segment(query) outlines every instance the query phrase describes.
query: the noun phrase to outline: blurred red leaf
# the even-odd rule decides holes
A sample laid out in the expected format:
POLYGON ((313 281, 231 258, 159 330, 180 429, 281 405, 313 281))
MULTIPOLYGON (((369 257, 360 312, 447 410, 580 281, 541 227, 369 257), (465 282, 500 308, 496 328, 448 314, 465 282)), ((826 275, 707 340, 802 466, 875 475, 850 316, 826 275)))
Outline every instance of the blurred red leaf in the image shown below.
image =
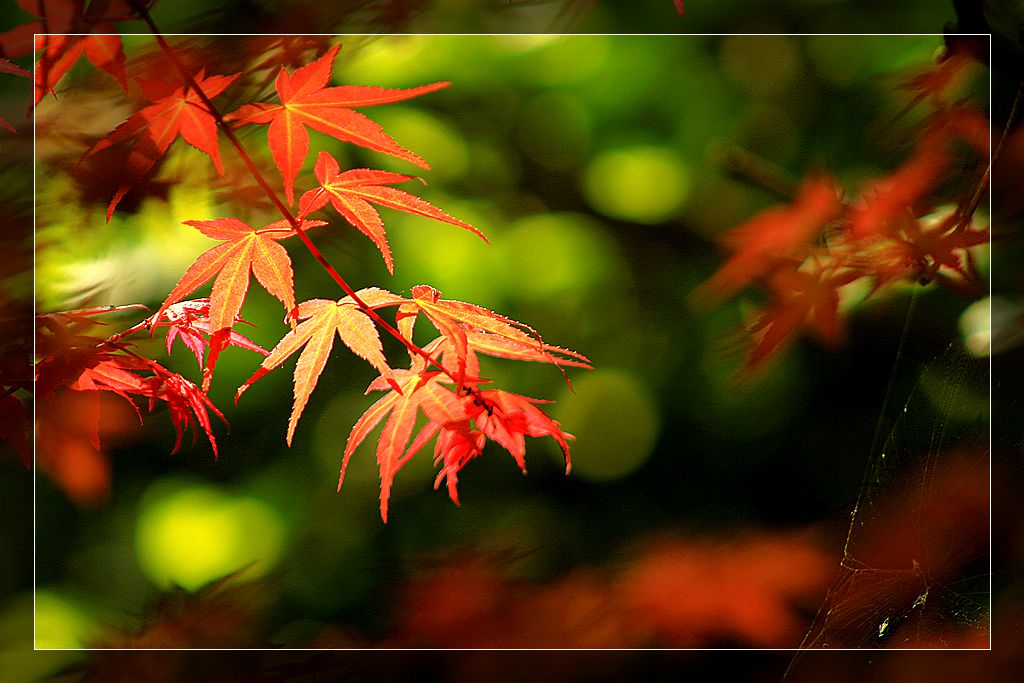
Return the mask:
POLYGON ((36 462, 40 471, 49 477, 75 505, 90 507, 106 502, 110 492, 111 470, 108 454, 98 444, 101 439, 105 443, 138 428, 136 412, 122 401, 96 392, 86 392, 61 390, 36 403, 36 462))
POLYGON ((975 61, 966 49, 949 49, 939 57, 936 64, 908 78, 903 82, 902 87, 909 92, 915 94, 915 101, 930 100, 941 107, 967 80, 976 67, 975 61))
POLYGON ((767 286, 774 296, 773 301, 760 314, 748 330, 753 338, 753 347, 748 356, 745 368, 750 371, 758 368, 778 354, 793 341, 797 334, 805 329, 811 331, 819 340, 828 345, 835 345, 841 338, 842 328, 839 316, 839 288, 856 278, 856 274, 836 274, 826 269, 817 269, 813 271, 797 270, 778 270, 771 275, 767 286))
POLYGON ((835 571, 835 560, 822 550, 814 533, 804 531, 744 532, 728 539, 664 537, 630 550, 617 570, 575 570, 546 583, 516 580, 508 570, 508 558, 470 554, 418 575, 404 589, 393 637, 377 645, 389 647, 487 648, 702 648, 726 645, 746 647, 796 647, 807 625, 804 612, 815 605, 835 571))
POLYGON ((900 228, 892 237, 873 246, 871 271, 880 286, 908 276, 924 285, 937 278, 955 289, 962 289, 965 293, 978 295, 986 287, 972 264, 971 248, 991 241, 988 227, 976 229, 954 211, 943 219, 924 222, 907 216, 899 223, 900 228))
POLYGON ((650 544, 624 573, 617 588, 624 605, 647 644, 670 647, 707 647, 725 643, 756 647, 795 647, 807 627, 797 608, 814 604, 835 571, 834 560, 822 551, 810 533, 762 533, 747 534, 728 541, 668 539, 650 544))
POLYGON ((866 238, 875 235, 891 235, 904 215, 911 215, 912 210, 932 189, 942 176, 949 162, 949 154, 942 146, 922 145, 913 156, 887 177, 874 182, 865 188, 860 198, 851 211, 850 228, 855 238, 866 238))
POLYGON ((791 204, 764 210, 722 237, 721 242, 734 252, 714 275, 694 292, 695 301, 704 304, 715 304, 731 297, 740 290, 768 273, 782 262, 802 260, 814 240, 829 223, 840 216, 842 204, 832 179, 822 176, 814 176, 805 181, 791 204))
MULTIPOLYGON (((218 144, 216 119, 193 88, 179 81, 155 80, 138 80, 143 92, 153 104, 144 107, 121 124, 86 152, 88 156, 128 140, 134 140, 123 166, 124 180, 108 206, 107 216, 108 220, 121 199, 135 183, 147 175, 168 150, 171 144, 180 136, 192 146, 210 156, 218 172, 223 174, 218 144)), ((238 78, 240 74, 206 76, 203 69, 193 77, 196 83, 209 99, 213 99, 238 78)))
POLYGON ((900 227, 905 216, 918 217, 921 213, 921 206, 949 171, 953 160, 952 149, 956 141, 964 141, 974 148, 979 160, 987 161, 989 146, 989 125, 987 120, 974 112, 963 108, 935 116, 923 132, 911 157, 886 177, 868 184, 850 211, 849 222, 853 237, 861 239, 877 236, 892 236, 900 227))

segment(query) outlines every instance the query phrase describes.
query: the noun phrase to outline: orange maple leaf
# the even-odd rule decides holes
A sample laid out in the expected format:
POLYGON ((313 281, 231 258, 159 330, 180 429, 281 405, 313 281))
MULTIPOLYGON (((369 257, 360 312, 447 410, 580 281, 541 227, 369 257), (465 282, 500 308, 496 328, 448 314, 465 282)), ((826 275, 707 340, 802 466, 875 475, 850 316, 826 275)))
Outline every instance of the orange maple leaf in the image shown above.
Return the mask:
POLYGON ((441 299, 439 291, 427 285, 417 285, 412 288, 412 299, 399 310, 399 316, 404 317, 403 323, 410 331, 416 313, 422 312, 440 333, 450 341, 457 360, 456 373, 461 376, 465 371, 470 349, 467 334, 475 332, 481 332, 505 339, 544 355, 547 350, 555 348, 546 346, 535 330, 524 324, 477 305, 459 301, 441 299))
MULTIPOLYGON (((333 345, 334 333, 338 335, 342 342, 357 355, 371 363, 384 378, 391 378, 392 372, 384 355, 379 335, 371 318, 349 297, 336 301, 316 299, 299 303, 294 316, 304 321, 287 333, 263 361, 260 368, 237 391, 236 400, 253 384, 301 348, 305 347, 299 357, 294 374, 294 403, 289 422, 286 440, 290 447, 298 420, 325 366, 333 345)), ((371 307, 398 303, 405 300, 379 288, 367 288, 357 292, 360 300, 371 307)))
POLYGON ((371 239, 381 252, 389 272, 393 273, 393 260, 381 217, 370 203, 441 221, 467 229, 489 242, 481 232, 472 226, 449 215, 422 199, 402 190, 386 186, 390 184, 412 180, 414 176, 379 170, 353 169, 342 172, 336 159, 327 152, 320 152, 314 170, 321 188, 306 192, 300 199, 298 216, 302 217, 325 206, 329 201, 341 216, 371 239))
MULTIPOLYGON (((377 444, 377 458, 381 481, 380 508, 382 519, 386 524, 391 486, 396 472, 415 454, 415 450, 405 451, 414 431, 417 415, 420 410, 429 418, 426 430, 432 425, 437 428, 447 424, 462 422, 468 419, 463 400, 440 383, 438 372, 417 373, 407 370, 393 370, 392 377, 397 386, 376 402, 362 415, 353 427, 346 445, 338 487, 341 488, 349 460, 358 446, 381 421, 387 418, 377 444)), ((369 389, 383 389, 379 382, 374 382, 369 389)))
MULTIPOLYGON (((215 278, 210 298, 208 325, 210 336, 210 349, 203 375, 203 391, 208 389, 219 353, 230 343, 232 329, 237 320, 248 289, 250 271, 269 293, 282 302, 289 313, 295 306, 293 275, 290 258, 286 250, 277 242, 296 234, 289 223, 283 220, 271 223, 258 230, 235 218, 223 218, 205 221, 184 221, 206 236, 224 242, 201 254, 187 270, 172 290, 154 316, 158 321, 166 309, 188 296, 209 280, 215 278)), ((306 228, 323 225, 323 221, 306 221, 306 228)))

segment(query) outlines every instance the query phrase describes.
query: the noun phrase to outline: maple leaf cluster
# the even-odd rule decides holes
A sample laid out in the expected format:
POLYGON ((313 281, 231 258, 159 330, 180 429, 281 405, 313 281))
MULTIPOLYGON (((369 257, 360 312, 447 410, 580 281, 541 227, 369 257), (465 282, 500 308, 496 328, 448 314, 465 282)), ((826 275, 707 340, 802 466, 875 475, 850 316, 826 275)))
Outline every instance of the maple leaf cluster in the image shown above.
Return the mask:
POLYGON ((436 436, 435 461, 441 468, 434 487, 446 479, 450 498, 458 504, 457 474, 468 461, 481 454, 488 439, 504 447, 525 472, 525 437, 552 436, 562 450, 569 470, 570 458, 568 442, 573 437, 535 406, 542 401, 496 389, 481 390, 479 354, 510 359, 548 363, 558 366, 591 367, 583 355, 544 343, 532 330, 517 322, 476 305, 440 298, 440 292, 427 285, 414 286, 411 299, 377 288, 364 289, 338 301, 315 299, 298 304, 295 317, 303 321, 287 334, 263 361, 259 370, 239 388, 236 398, 301 348, 294 375, 294 403, 288 425, 287 440, 290 445, 300 417, 331 352, 335 333, 348 348, 375 367, 381 374, 366 390, 388 392, 363 414, 352 429, 344 453, 339 490, 351 456, 374 428, 384 421, 376 451, 381 480, 380 513, 386 522, 391 487, 396 471, 436 436), (420 349, 410 347, 410 368, 394 369, 388 365, 373 318, 355 302, 357 298, 371 311, 395 306, 397 325, 404 339, 410 340, 417 317, 421 312, 441 334, 420 349), (420 412, 427 420, 413 437, 420 412))
POLYGON ((915 146, 906 160, 886 176, 867 182, 856 197, 847 198, 831 176, 821 173, 805 178, 789 204, 768 208, 722 236, 721 243, 731 253, 721 267, 694 292, 693 299, 698 306, 716 305, 756 283, 770 295, 770 302, 755 313, 747 327, 752 341, 744 370, 759 369, 805 331, 827 345, 836 345, 843 337, 841 306, 849 285, 866 281, 869 297, 900 282, 937 283, 968 295, 979 296, 985 289, 976 262, 975 248, 990 242, 989 226, 978 227, 976 217, 988 183, 989 121, 965 101, 951 98, 950 91, 972 71, 972 61, 954 52, 932 70, 908 79, 904 86, 914 97, 914 103, 926 102, 931 109, 924 118, 915 146), (951 184, 959 188, 951 200, 943 194, 951 184))
MULTIPOLYGON (((217 173, 224 176, 220 138, 225 138, 283 218, 256 228, 237 216, 186 220, 184 225, 217 242, 194 260, 153 315, 108 339, 81 334, 79 329, 104 310, 41 315, 36 371, 37 397, 46 409, 67 392, 91 396, 84 439, 99 452, 98 395, 107 392, 122 397, 138 410, 133 398, 167 406, 178 435, 175 452, 187 427, 203 431, 217 454, 208 411, 224 418, 207 396, 221 352, 233 345, 266 356, 255 374, 237 390, 236 400, 254 383, 296 353, 293 407, 285 436, 290 446, 301 415, 330 356, 335 336, 380 375, 367 389, 387 391, 354 425, 344 452, 341 478, 353 453, 376 426, 383 424, 376 449, 381 481, 380 512, 386 522, 393 476, 411 457, 435 438, 434 458, 454 502, 459 471, 492 440, 506 449, 525 472, 525 437, 551 436, 564 452, 568 472, 570 435, 538 407, 544 402, 492 387, 481 375, 479 355, 589 369, 585 356, 546 343, 529 326, 470 303, 445 299, 430 285, 415 286, 408 298, 374 286, 354 291, 316 248, 313 231, 338 230, 337 217, 372 240, 390 273, 395 266, 378 206, 405 212, 468 230, 486 241, 482 232, 394 184, 415 180, 415 176, 367 168, 346 169, 327 151, 319 151, 312 173, 318 185, 296 197, 301 171, 310 151, 310 130, 427 168, 427 162, 392 139, 381 127, 355 109, 407 100, 448 87, 447 81, 408 88, 329 84, 339 46, 330 47, 318 58, 292 70, 283 65, 292 58, 282 55, 273 84, 275 103, 253 93, 250 75, 267 70, 267 57, 245 71, 218 75, 216 66, 190 68, 186 50, 175 49, 158 35, 161 53, 136 69, 140 107, 107 135, 87 146, 80 164, 111 153, 119 159, 119 176, 106 209, 108 221, 127 193, 149 182, 176 140, 181 139, 209 157, 217 173), (252 277, 283 306, 289 329, 271 351, 264 350, 237 330, 252 277), (341 298, 296 302, 293 264, 285 244, 298 238, 347 295, 341 298), (124 339, 136 332, 166 330, 167 352, 179 340, 196 359, 202 375, 199 385, 136 353, 124 339), (282 201, 234 131, 264 124, 270 156, 281 177, 282 201), (409 352, 409 367, 394 368, 383 352, 380 329, 398 339, 409 352), (413 328, 421 313, 440 335, 421 348, 413 342, 413 328), (250 98, 226 115, 218 111, 213 98, 250 98), (209 297, 189 299, 212 281, 209 297), (384 319, 385 308, 394 311, 393 323, 384 319), (427 420, 416 430, 420 413, 427 420)), ((128 82, 123 59, 119 59, 118 82, 128 82)), ((62 73, 51 70, 47 90, 62 73)))
MULTIPOLYGON (((203 430, 216 456, 217 446, 212 430, 210 411, 223 421, 223 416, 209 398, 191 381, 134 351, 131 344, 123 341, 124 332, 105 338, 84 333, 97 324, 96 316, 131 307, 104 307, 37 316, 36 349, 39 359, 34 368, 34 388, 39 426, 39 465, 52 473, 68 494, 81 502, 92 502, 104 497, 109 481, 105 463, 101 457, 101 396, 105 391, 124 399, 142 421, 142 414, 132 396, 146 400, 150 413, 159 405, 167 409, 177 435, 171 454, 179 451, 185 429, 203 430), (83 478, 83 470, 94 472, 95 476, 83 478)), ((195 320, 172 324, 184 335, 194 334, 195 320)), ((138 330, 152 323, 152 318, 138 324, 138 330)))

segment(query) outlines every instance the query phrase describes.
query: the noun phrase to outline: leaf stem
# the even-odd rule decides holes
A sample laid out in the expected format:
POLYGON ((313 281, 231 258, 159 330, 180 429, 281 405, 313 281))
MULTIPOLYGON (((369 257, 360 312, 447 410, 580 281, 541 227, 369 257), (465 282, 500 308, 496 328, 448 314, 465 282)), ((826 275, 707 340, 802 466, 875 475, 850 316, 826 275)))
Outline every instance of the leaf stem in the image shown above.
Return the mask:
POLYGON ((124 338, 141 331, 150 326, 150 322, 153 320, 152 317, 148 317, 126 329, 107 338, 103 343, 115 344, 124 338))

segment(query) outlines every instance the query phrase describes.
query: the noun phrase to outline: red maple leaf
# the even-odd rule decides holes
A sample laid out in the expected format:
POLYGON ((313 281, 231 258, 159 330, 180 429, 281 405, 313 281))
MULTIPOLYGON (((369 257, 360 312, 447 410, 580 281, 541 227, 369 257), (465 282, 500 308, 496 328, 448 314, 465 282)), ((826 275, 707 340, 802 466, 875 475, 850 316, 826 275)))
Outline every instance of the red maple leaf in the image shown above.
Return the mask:
MULTIPOLYGON (((149 328, 167 327, 166 340, 167 353, 170 354, 174 340, 180 339, 182 343, 195 357, 199 368, 203 367, 203 358, 209 345, 210 327, 209 317, 210 301, 207 297, 179 302, 168 307, 148 320, 149 328)), ((228 339, 228 344, 253 351, 266 356, 269 352, 232 329, 228 339)), ((238 315, 235 322, 247 322, 238 315)))
MULTIPOLYGON (((542 401, 500 390, 479 390, 477 385, 485 380, 452 372, 445 362, 447 373, 427 369, 426 360, 416 355, 409 370, 394 370, 371 383, 367 391, 391 389, 364 413, 353 427, 346 445, 339 485, 340 490, 349 459, 359 445, 380 422, 387 418, 377 444, 377 457, 381 475, 381 512, 383 520, 387 522, 387 506, 391 485, 396 472, 436 436, 435 465, 441 466, 435 481, 435 489, 446 479, 450 498, 458 505, 457 481, 459 472, 470 460, 480 455, 488 438, 508 450, 525 474, 525 437, 552 436, 565 454, 567 474, 570 467, 569 441, 572 437, 535 405, 542 401), (422 411, 428 419, 413 438, 418 409, 422 411), (458 386, 454 392, 444 387, 455 383, 451 375, 458 379, 458 386)), ((451 348, 451 341, 445 337, 439 337, 423 348, 432 356, 451 348)), ((475 355, 471 349, 469 367, 475 369, 475 355)), ((551 356, 540 356, 547 362, 555 362, 551 356)), ((583 361, 569 361, 588 368, 583 361)))
MULTIPOLYGON (((410 424, 401 426, 400 438, 389 441, 388 449, 397 449, 394 471, 402 466, 437 435, 434 452, 435 465, 441 465, 435 481, 435 489, 446 479, 449 496, 455 504, 459 504, 457 488, 458 474, 469 461, 482 454, 487 439, 497 442, 511 454, 525 474, 525 437, 552 436, 559 445, 565 457, 567 475, 572 467, 568 442, 575 437, 561 429, 559 424, 534 405, 543 401, 500 390, 473 391, 459 395, 462 407, 454 412, 447 404, 440 420, 424 410, 429 419, 410 444, 415 413, 410 424)), ((342 471, 342 480, 348 458, 365 436, 383 417, 373 409, 388 410, 392 403, 402 400, 393 391, 369 409, 355 426, 350 436, 342 471)), ((443 377, 429 373, 435 382, 446 383, 443 377)), ((383 389, 379 379, 369 389, 383 389)), ((387 509, 382 508, 385 523, 387 509)), ((382 456, 378 445, 378 460, 382 456)))
POLYGON ((224 416, 201 390, 194 383, 178 374, 167 370, 155 362, 144 359, 146 367, 154 373, 146 379, 150 412, 158 401, 162 401, 167 405, 176 433, 176 440, 171 453, 177 453, 180 448, 184 430, 191 428, 193 432, 193 446, 200 428, 204 431, 209 441, 215 457, 219 456, 207 409, 212 410, 219 419, 226 424, 224 416))
POLYGON ((968 294, 977 295, 985 289, 973 263, 972 247, 990 242, 989 228, 973 229, 969 221, 954 211, 943 220, 924 222, 907 214, 899 224, 899 229, 889 237, 865 246, 872 257, 866 268, 876 281, 876 288, 904 278, 926 284, 937 278, 945 284, 968 294))
MULTIPOLYGON (((442 481, 445 481, 449 496, 456 505, 460 505, 457 490, 458 474, 469 461, 482 454, 487 438, 486 434, 478 429, 474 429, 467 423, 460 422, 444 426, 440 431, 435 444, 434 459, 435 466, 440 465, 440 469, 435 479, 434 488, 438 489, 442 481)), ((429 438, 423 441, 422 437, 430 437, 430 431, 425 428, 409 450, 415 454, 421 440, 424 444, 429 438)))
POLYGON ((31 78, 31 72, 15 64, 4 58, 0 58, 0 73, 19 76, 29 78, 31 78))
POLYGON ((321 187, 307 192, 300 199, 298 216, 302 217, 325 206, 329 201, 339 214, 373 241, 381 253, 389 272, 393 273, 393 261, 382 219, 373 204, 445 222, 467 229, 488 241, 482 233, 472 226, 451 216, 416 196, 387 185, 415 179, 411 176, 387 171, 364 169, 353 169, 342 172, 336 159, 327 152, 320 152, 314 170, 321 187))
POLYGON ((941 178, 950 159, 950 155, 942 146, 922 145, 913 156, 887 177, 874 182, 863 193, 861 198, 850 213, 850 229, 856 238, 870 237, 875 234, 892 234, 901 222, 904 214, 910 215, 917 203, 929 193, 941 178))
MULTIPOLYGON (((145 95, 152 103, 135 113, 87 151, 86 157, 130 139, 134 139, 123 166, 126 179, 120 186, 108 206, 107 217, 108 221, 119 202, 135 183, 149 173, 159 159, 164 156, 172 143, 180 136, 195 148, 209 155, 219 173, 223 174, 217 138, 217 122, 195 90, 180 81, 150 80, 136 80, 145 95)), ((203 69, 193 79, 209 100, 223 92, 240 74, 206 76, 203 69)))
MULTIPOLYGON (((184 429, 198 425, 205 432, 216 458, 218 452, 207 409, 212 410, 224 422, 224 417, 209 399, 189 380, 164 368, 156 362, 133 355, 124 355, 110 351, 100 350, 95 353, 95 359, 89 366, 84 368, 78 378, 67 387, 74 391, 110 391, 126 399, 135 407, 129 396, 133 394, 148 398, 151 413, 158 400, 167 404, 177 436, 172 455, 180 449, 184 429), (150 371, 152 375, 139 375, 140 371, 150 371)), ((89 431, 95 448, 99 450, 99 404, 97 400, 89 431)))
MULTIPOLYGON (((128 428, 132 411, 141 423, 142 415, 135 399, 147 399, 151 413, 159 403, 167 407, 176 433, 173 453, 178 451, 185 430, 193 429, 194 442, 200 430, 205 433, 216 457, 217 447, 209 415, 210 411, 224 422, 224 417, 209 399, 189 380, 134 352, 128 344, 117 340, 119 334, 104 340, 81 332, 98 321, 93 316, 133 307, 106 307, 37 316, 36 348, 41 359, 34 365, 39 463, 72 499, 80 503, 95 502, 103 498, 109 487, 109 466, 101 446, 101 434, 122 433, 128 428), (103 401, 106 395, 119 395, 125 403, 103 401), (133 410, 126 415, 116 409, 126 404, 133 410)), ((145 322, 130 329, 143 329, 145 322)))
MULTIPOLYGON (((36 47, 43 52, 36 70, 34 103, 38 104, 48 92, 52 93, 55 86, 71 68, 80 56, 84 55, 96 66, 114 77, 126 92, 128 88, 125 73, 125 58, 120 37, 116 35, 45 35, 37 37, 36 47)), ((112 32, 113 27, 101 25, 94 27, 94 30, 112 32)))
POLYGON ((21 57, 33 51, 33 35, 38 34, 55 34, 72 33, 76 34, 99 33, 117 33, 109 27, 110 22, 128 21, 136 18, 135 4, 141 7, 151 6, 156 0, 139 0, 132 2, 124 0, 41 0, 15 0, 16 4, 25 12, 37 18, 0 33, 0 49, 6 57, 21 57))
POLYGON ((339 47, 335 46, 319 59, 289 74, 283 67, 276 80, 276 90, 281 104, 258 103, 246 104, 224 118, 238 127, 253 124, 269 124, 268 139, 274 160, 283 177, 285 192, 289 205, 294 201, 294 181, 307 154, 309 143, 308 127, 341 140, 404 159, 424 168, 430 168, 423 159, 402 147, 383 131, 379 125, 358 112, 354 108, 404 101, 448 86, 447 81, 406 89, 392 89, 373 86, 327 86, 339 47))
POLYGON ((907 78, 901 86, 909 92, 914 94, 914 103, 926 99, 931 100, 936 106, 945 106, 968 79, 977 66, 969 51, 964 47, 959 48, 954 46, 937 59, 937 63, 930 68, 907 78))
MULTIPOLYGON (((177 450, 183 428, 197 424, 205 431, 216 455, 216 445, 206 410, 211 408, 223 421, 223 416, 205 396, 197 396, 195 386, 186 379, 155 362, 135 354, 129 345, 113 337, 104 339, 81 333, 88 325, 103 324, 94 316, 139 307, 139 305, 86 309, 37 316, 36 348, 41 357, 34 367, 34 385, 38 401, 42 404, 52 400, 62 390, 88 393, 111 392, 127 400, 141 420, 141 414, 131 397, 136 396, 149 398, 151 411, 157 400, 169 405, 178 436, 177 450)), ((81 423, 94 449, 99 451, 99 399, 84 403, 79 411, 81 423)))
MULTIPOLYGON (((171 305, 180 301, 211 279, 214 279, 209 306, 208 331, 210 335, 210 349, 203 375, 203 388, 207 391, 219 353, 231 343, 231 331, 238 318, 248 288, 250 271, 268 292, 282 302, 289 313, 295 306, 293 276, 290 257, 278 241, 296 235, 289 222, 282 220, 271 223, 258 230, 235 218, 223 218, 204 221, 186 221, 185 224, 194 227, 207 237, 225 241, 200 255, 188 269, 167 297, 153 318, 158 320, 171 305)), ((307 228, 323 225, 323 221, 306 221, 307 228)))
MULTIPOLYGON (((125 345, 107 343, 99 340, 93 347, 79 347, 68 350, 72 353, 66 357, 48 356, 37 365, 37 384, 48 389, 39 393, 39 400, 44 403, 53 398, 55 392, 63 387, 74 392, 110 392, 122 397, 133 407, 141 419, 141 414, 132 399, 132 395, 148 398, 151 412, 158 401, 164 401, 169 408, 177 436, 172 454, 179 450, 184 429, 198 425, 204 431, 216 457, 217 448, 207 410, 211 410, 223 421, 223 416, 210 400, 190 381, 152 361, 131 353, 125 345), (56 379, 48 376, 55 371, 58 375, 56 379), (67 367, 70 360, 75 369, 67 367), (72 381, 64 381, 68 376, 73 377, 72 381)), ((100 451, 100 403, 97 396, 78 409, 79 420, 94 450, 100 451)))
POLYGON ((934 117, 924 131, 911 157, 886 177, 869 184, 851 211, 849 221, 853 235, 858 238, 870 238, 876 235, 893 235, 898 232, 906 216, 916 217, 929 208, 926 199, 945 178, 954 159, 951 148, 954 142, 962 141, 974 148, 979 161, 987 160, 989 153, 989 125, 985 118, 972 111, 963 109, 952 111, 934 117))
POLYGON ((521 469, 525 472, 525 436, 535 437, 550 436, 557 442, 565 458, 567 475, 571 467, 570 451, 567 440, 575 438, 562 430, 558 422, 550 418, 534 404, 549 402, 499 390, 488 390, 475 393, 469 411, 481 432, 489 439, 498 443, 512 455, 521 469))

